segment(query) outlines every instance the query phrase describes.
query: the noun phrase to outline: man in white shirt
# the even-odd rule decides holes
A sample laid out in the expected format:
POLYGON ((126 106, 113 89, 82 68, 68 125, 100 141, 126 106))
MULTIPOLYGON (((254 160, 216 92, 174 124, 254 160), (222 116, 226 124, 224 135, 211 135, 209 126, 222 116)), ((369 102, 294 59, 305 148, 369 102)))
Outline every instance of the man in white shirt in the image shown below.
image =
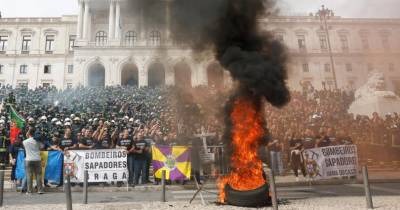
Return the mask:
POLYGON ((43 189, 41 173, 42 169, 41 164, 41 160, 40 151, 41 143, 33 138, 34 132, 35 132, 33 128, 30 128, 27 133, 26 136, 29 138, 23 141, 23 145, 25 149, 26 154, 25 163, 25 170, 27 179, 27 183, 28 187, 27 190, 27 194, 29 194, 33 192, 33 182, 32 177, 34 174, 36 178, 37 188, 39 194, 43 194, 43 189))

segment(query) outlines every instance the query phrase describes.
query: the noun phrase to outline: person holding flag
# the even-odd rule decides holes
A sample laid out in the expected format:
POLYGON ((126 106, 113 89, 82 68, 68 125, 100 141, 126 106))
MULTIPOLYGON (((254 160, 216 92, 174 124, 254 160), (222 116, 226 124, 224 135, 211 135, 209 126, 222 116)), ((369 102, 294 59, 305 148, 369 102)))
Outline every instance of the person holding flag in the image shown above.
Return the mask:
POLYGON ((25 121, 15 110, 12 105, 9 105, 10 121, 11 121, 10 132, 10 140, 11 144, 14 144, 16 139, 20 133, 21 133, 25 126, 25 121))

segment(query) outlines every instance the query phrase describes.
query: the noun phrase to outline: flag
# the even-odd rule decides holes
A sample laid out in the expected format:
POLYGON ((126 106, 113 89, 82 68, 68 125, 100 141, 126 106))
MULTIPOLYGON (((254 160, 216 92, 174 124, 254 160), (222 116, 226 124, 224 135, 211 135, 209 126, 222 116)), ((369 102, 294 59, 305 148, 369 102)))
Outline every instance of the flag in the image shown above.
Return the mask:
POLYGON ((10 138, 11 144, 15 144, 14 143, 17 137, 24 127, 25 122, 23 118, 17 114, 15 110, 10 104, 10 117, 12 124, 11 123, 10 134, 10 138))
POLYGON ((190 179, 191 173, 190 151, 190 147, 176 146, 152 146, 152 162, 155 179, 156 178, 162 179, 162 171, 165 170, 166 172, 166 179, 174 181, 177 180, 183 180, 190 179))
MULTIPOLYGON (((63 163, 63 153, 59 151, 42 151, 41 153, 42 177, 50 183, 60 184, 61 180, 62 171, 63 163)), ((23 179, 25 176, 25 156, 24 151, 19 151, 17 158, 16 168, 16 172, 15 172, 17 180, 18 179, 23 179)))

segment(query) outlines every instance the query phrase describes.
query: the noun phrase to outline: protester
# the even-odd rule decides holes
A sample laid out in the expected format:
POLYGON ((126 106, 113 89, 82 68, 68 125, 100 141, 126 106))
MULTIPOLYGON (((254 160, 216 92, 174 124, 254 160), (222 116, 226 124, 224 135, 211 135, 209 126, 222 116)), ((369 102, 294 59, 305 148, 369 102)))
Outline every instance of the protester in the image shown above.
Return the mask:
POLYGON ((23 141, 23 145, 25 149, 26 154, 25 163, 25 168, 27 180, 27 194, 29 194, 33 193, 33 177, 34 175, 36 179, 37 189, 38 194, 42 194, 44 193, 43 189, 42 180, 42 169, 40 152, 42 144, 38 141, 33 138, 34 130, 32 127, 31 130, 30 128, 26 134, 26 136, 29 138, 23 141))
MULTIPOLYGON (((172 87, 107 87, 103 88, 81 87, 60 91, 52 87, 30 90, 22 88, 14 89, 8 86, 0 88, 0 96, 13 103, 18 114, 26 120, 26 127, 22 129, 24 133, 31 128, 35 128, 34 138, 46 146, 42 149, 63 151, 78 149, 106 149, 126 147, 131 167, 128 171, 136 177, 130 177, 130 182, 138 184, 141 175, 143 184, 149 182, 151 159, 151 145, 158 144, 171 146, 178 145, 189 145, 195 134, 199 134, 203 126, 208 133, 216 133, 216 137, 207 138, 207 145, 221 146, 221 135, 224 129, 223 124, 224 117, 222 109, 229 90, 218 91, 212 88, 204 87, 189 88, 182 90, 172 87), (130 149, 121 140, 125 140, 126 135, 133 141, 130 149), (145 148, 140 147, 144 142, 145 148)), ((374 114, 373 118, 349 114, 347 110, 354 98, 353 92, 334 90, 318 90, 310 87, 303 92, 291 91, 291 102, 281 110, 268 105, 264 108, 272 140, 278 140, 278 144, 271 142, 270 147, 272 158, 277 160, 281 157, 283 164, 271 162, 272 169, 281 173, 289 168, 303 173, 301 150, 341 144, 357 144, 360 158, 367 156, 366 151, 376 151, 368 154, 368 157, 385 160, 393 157, 393 155, 379 152, 377 145, 391 146, 392 142, 400 144, 400 118, 397 113, 391 113, 384 117, 374 114)), ((192 168, 198 176, 201 163, 199 156, 200 149, 192 149, 192 168)), ((7 137, 11 122, 7 117, 9 111, 2 109, 0 119, 0 126, 4 122, 4 130, 7 137)), ((203 147, 194 143, 194 147, 203 147)), ((202 142, 196 138, 196 142, 202 142)))
POLYGON ((148 143, 144 140, 144 130, 140 130, 137 135, 134 144, 134 184, 137 185, 139 184, 139 179, 141 176, 141 184, 146 184, 147 182, 147 177, 146 173, 147 173, 146 167, 147 161, 147 154, 149 151, 149 147, 148 143))

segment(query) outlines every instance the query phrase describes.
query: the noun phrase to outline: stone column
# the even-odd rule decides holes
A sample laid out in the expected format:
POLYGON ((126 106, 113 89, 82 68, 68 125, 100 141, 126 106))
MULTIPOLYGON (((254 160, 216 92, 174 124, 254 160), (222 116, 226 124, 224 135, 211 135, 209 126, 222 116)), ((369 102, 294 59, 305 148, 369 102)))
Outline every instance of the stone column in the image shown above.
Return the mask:
POLYGON ((120 38, 120 2, 118 1, 116 1, 116 11, 115 26, 115 39, 119 40, 120 38))
POLYGON ((166 37, 166 42, 169 42, 170 40, 171 21, 171 17, 170 6, 172 2, 170 1, 172 0, 165 0, 166 8, 165 7, 166 11, 166 33, 165 31, 166 37))
POLYGON ((90 8, 89 3, 88 1, 85 1, 84 17, 83 26, 83 38, 86 39, 88 38, 89 24, 89 12, 90 8))
POLYGON ((113 0, 110 1, 109 12, 109 27, 108 38, 109 40, 113 39, 114 35, 114 21, 115 23, 114 18, 115 17, 114 10, 115 12, 114 2, 113 0))
POLYGON ((77 32, 77 38, 80 39, 82 38, 82 21, 84 9, 83 6, 83 2, 80 0, 79 3, 79 10, 78 17, 77 32))
POLYGON ((148 86, 148 71, 144 65, 141 65, 140 68, 138 64, 139 77, 138 81, 139 85, 139 87, 144 87, 148 86))

